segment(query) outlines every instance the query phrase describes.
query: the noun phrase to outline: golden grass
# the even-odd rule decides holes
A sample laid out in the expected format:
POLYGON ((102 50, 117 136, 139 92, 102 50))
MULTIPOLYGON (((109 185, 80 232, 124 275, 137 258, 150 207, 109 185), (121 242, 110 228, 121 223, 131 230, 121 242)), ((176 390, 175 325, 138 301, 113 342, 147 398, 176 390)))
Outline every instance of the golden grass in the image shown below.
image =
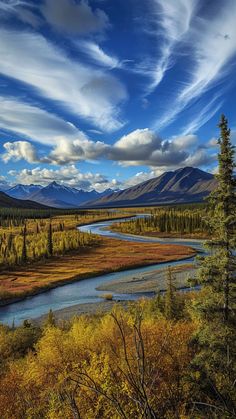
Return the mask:
POLYGON ((196 252, 192 249, 185 246, 153 243, 144 243, 124 241, 106 238, 102 238, 100 244, 95 247, 87 248, 62 256, 46 260, 10 271, 3 271, 0 275, 0 288, 1 292, 0 296, 3 303, 10 298, 19 297, 23 297, 26 295, 35 294, 41 291, 66 283, 106 273, 147 265, 181 259, 193 256, 196 252))

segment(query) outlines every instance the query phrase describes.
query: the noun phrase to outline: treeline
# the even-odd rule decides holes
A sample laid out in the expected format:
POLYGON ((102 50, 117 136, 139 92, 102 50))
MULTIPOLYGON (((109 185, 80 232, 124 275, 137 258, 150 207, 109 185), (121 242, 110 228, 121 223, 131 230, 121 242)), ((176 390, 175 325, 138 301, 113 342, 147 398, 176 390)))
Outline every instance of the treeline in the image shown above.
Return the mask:
POLYGON ((181 209, 173 208, 157 208, 154 214, 141 218, 137 218, 124 223, 125 222, 115 223, 112 228, 124 233, 139 234, 151 232, 152 233, 158 232, 161 233, 178 233, 181 235, 187 234, 191 235, 194 234, 209 233, 209 227, 206 221, 206 209, 189 209, 179 208, 181 209))
POLYGON ((81 218, 85 223, 88 219, 92 221, 93 219, 105 218, 113 218, 117 217, 117 213, 107 210, 78 210, 74 209, 70 210, 53 209, 45 210, 28 209, 6 208, 0 208, 0 227, 11 227, 20 226, 24 225, 25 220, 35 220, 53 218, 61 216, 74 216, 77 221, 81 221, 81 218))
POLYGON ((92 211, 68 211, 70 212, 57 211, 53 212, 53 217, 48 217, 51 213, 46 210, 39 211, 31 210, 9 210, 3 209, 0 212, 0 268, 13 267, 57 255, 62 255, 69 251, 74 250, 88 246, 92 246, 97 244, 99 240, 98 236, 87 233, 80 232, 76 227, 80 224, 84 224, 106 219, 116 218, 118 213, 114 212, 100 210, 92 211))
POLYGON ((47 258, 56 255, 62 255, 69 251, 81 248, 87 246, 96 245, 99 239, 98 236, 87 233, 83 233, 75 229, 71 230, 66 230, 63 223, 53 224, 50 222, 45 223, 35 222, 28 231, 27 227, 27 221, 23 227, 20 233, 14 235, 11 231, 2 233, 0 237, 0 265, 4 268, 7 266, 13 266, 26 264, 28 262, 33 262, 43 258, 47 258))

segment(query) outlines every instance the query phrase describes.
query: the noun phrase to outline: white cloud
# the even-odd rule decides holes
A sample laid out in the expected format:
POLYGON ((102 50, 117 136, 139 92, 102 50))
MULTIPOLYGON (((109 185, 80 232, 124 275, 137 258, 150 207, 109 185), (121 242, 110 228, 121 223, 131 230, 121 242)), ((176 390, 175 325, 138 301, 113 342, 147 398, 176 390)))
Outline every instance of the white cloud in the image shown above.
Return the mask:
POLYGON ((48 112, 33 105, 25 103, 18 99, 4 97, 0 96, 1 109, 0 116, 0 128, 6 130, 15 132, 29 138, 30 139, 45 144, 55 144, 58 137, 62 135, 67 136, 68 139, 84 135, 74 126, 74 125, 48 112))
POLYGON ((148 129, 136 130, 125 136, 115 143, 114 146, 110 149, 109 154, 110 159, 119 161, 121 163, 126 166, 130 165, 134 166, 143 165, 154 167, 178 166, 180 164, 185 165, 185 161, 188 157, 196 145, 197 141, 197 136, 191 135, 176 137, 167 140, 161 138, 154 132, 148 129))
POLYGON ((222 106, 223 102, 224 101, 219 99, 219 94, 217 94, 213 99, 199 110, 194 118, 183 127, 182 134, 185 135, 197 132, 199 128, 209 121, 220 109, 222 106))
POLYGON ((79 138, 73 141, 68 141, 67 139, 63 138, 58 139, 57 145, 48 157, 53 163, 58 164, 65 164, 79 161, 90 160, 95 160, 106 155, 106 150, 110 147, 104 143, 99 141, 95 142, 84 137, 85 138, 79 138))
POLYGON ((124 136, 116 142, 110 151, 111 159, 118 160, 140 160, 151 153, 157 149, 161 148, 161 140, 159 136, 155 133, 147 128, 143 129, 138 129, 124 136))
POLYGON ((80 172, 74 165, 67 165, 69 166, 62 167, 56 170, 45 168, 37 167, 33 169, 25 169, 18 171, 13 170, 9 172, 9 175, 15 178, 15 182, 25 184, 40 184, 44 186, 48 185, 50 182, 54 181, 80 189, 81 188, 88 191, 94 189, 98 191, 102 191, 109 188, 113 189, 117 189, 119 182, 114 179, 110 181, 103 175, 99 173, 94 173, 90 172, 84 173, 80 172))
POLYGON ((100 65, 111 69, 119 67, 123 66, 122 65, 122 63, 115 57, 111 55, 108 55, 99 45, 94 42, 90 41, 79 41, 77 44, 78 48, 81 50, 88 56, 96 63, 100 65))
POLYGON ((127 188, 131 187, 146 181, 158 176, 154 171, 144 172, 143 171, 137 173, 133 176, 127 179, 124 183, 124 187, 127 188))
MULTIPOLYGON (((188 81, 184 83, 184 87, 177 92, 175 99, 171 98, 171 106, 165 114, 155 122, 154 128, 159 129, 165 127, 175 120, 179 113, 220 82, 225 78, 231 70, 231 59, 236 55, 236 27, 235 23, 236 7, 236 2, 233 0, 228 0, 218 8, 218 13, 209 18, 196 18, 188 32, 188 36, 185 42, 191 52, 192 65, 190 64, 188 70, 189 74, 188 81)), ((208 104, 207 116, 192 122, 192 130, 196 131, 216 113, 220 106, 216 104, 214 98, 208 104)), ((218 93, 218 97, 228 88, 224 86, 218 93)))
POLYGON ((22 160, 22 159, 28 162, 29 163, 35 163, 39 161, 39 158, 36 151, 35 147, 30 143, 26 141, 18 141, 16 142, 8 142, 3 145, 3 147, 5 150, 4 154, 2 154, 2 160, 6 163, 10 161, 10 160, 17 161, 22 160))
POLYGON ((70 0, 45 0, 44 4, 41 8, 43 14, 48 23, 52 25, 59 30, 64 31, 68 33, 83 34, 93 33, 96 32, 100 32, 109 27, 109 20, 107 15, 100 9, 93 10, 89 5, 88 1, 84 0, 77 2, 70 0))
POLYGON ((126 90, 119 80, 111 75, 101 70, 95 70, 88 66, 83 65, 70 59, 60 50, 40 35, 28 32, 0 29, 0 72, 5 75, 13 78, 32 86, 41 95, 54 101, 68 110, 88 120, 100 128, 106 131, 111 131, 120 128, 123 124, 119 117, 119 104, 123 102, 127 97, 126 90), (19 65, 19 62, 24 63, 24 65, 19 65))
POLYGON ((34 147, 30 143, 22 141, 4 144, 6 152, 1 158, 6 161, 24 159, 31 163, 35 163, 39 162, 57 165, 64 165, 78 162, 79 161, 97 161, 105 159, 113 161, 125 166, 141 166, 145 165, 157 169, 172 167, 180 167, 188 165, 205 165, 209 162, 212 162, 212 155, 202 148, 200 153, 197 143, 199 139, 194 135, 190 135, 175 137, 168 139, 162 139, 155 133, 147 129, 138 129, 123 137, 112 145, 107 144, 101 141, 94 141, 82 136, 70 141, 62 137, 57 139, 57 144, 48 155, 40 157, 38 156, 34 147))
POLYGON ((173 65, 174 61, 173 57, 175 46, 184 39, 190 28, 191 21, 194 15, 194 14, 198 0, 151 0, 151 15, 150 20, 153 27, 154 24, 155 28, 148 32, 155 37, 156 45, 160 49, 160 53, 156 59, 148 59, 146 65, 145 62, 140 66, 140 71, 151 77, 152 81, 148 88, 146 93, 150 93, 160 84, 164 77, 167 70, 173 65))
POLYGON ((1 18, 6 19, 7 17, 11 17, 12 15, 25 23, 26 23, 33 27, 37 27, 41 22, 41 21, 40 17, 33 13, 33 11, 29 9, 35 8, 34 7, 34 5, 25 1, 17 0, 0 0, 0 14, 1 18))

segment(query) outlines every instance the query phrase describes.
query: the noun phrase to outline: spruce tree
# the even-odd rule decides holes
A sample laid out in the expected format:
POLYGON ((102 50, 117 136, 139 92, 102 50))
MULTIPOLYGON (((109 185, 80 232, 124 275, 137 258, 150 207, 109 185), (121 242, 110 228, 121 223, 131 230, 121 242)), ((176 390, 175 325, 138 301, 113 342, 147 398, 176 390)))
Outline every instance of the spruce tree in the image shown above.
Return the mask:
POLYGON ((55 327, 56 326, 56 322, 54 314, 51 308, 48 313, 47 318, 45 324, 46 328, 47 326, 51 327, 55 327))
POLYGON ((173 282, 174 280, 172 270, 170 266, 169 266, 166 273, 167 277, 167 288, 165 296, 165 317, 168 319, 174 319, 176 316, 176 294, 175 296, 176 289, 173 282))
POLYGON ((27 227, 25 222, 23 230, 23 237, 22 254, 22 263, 25 264, 27 263, 27 241, 26 243, 27 237, 27 227))
POLYGON ((47 248, 48 254, 49 256, 53 256, 53 244, 52 231, 52 227, 51 220, 48 227, 48 231, 47 248))
POLYGON ((236 258, 235 254, 236 242, 236 199, 234 170, 235 166, 234 159, 234 149, 230 140, 230 132, 226 118, 223 114, 219 123, 220 135, 218 142, 220 150, 218 155, 219 169, 216 176, 217 184, 216 188, 209 198, 209 208, 207 221, 211 238, 206 244, 208 255, 202 260, 199 272, 199 280, 202 285, 202 298, 195 305, 195 314, 198 318, 199 328, 197 335, 197 340, 199 352, 194 361, 194 367, 198 371, 199 379, 197 388, 199 392, 197 405, 201 410, 206 409, 204 417, 217 417, 226 418, 235 417, 236 413, 235 395, 236 369, 236 342, 235 335, 236 317, 235 285, 236 273, 236 258))
MULTIPOLYGON (((231 143, 230 138, 230 132, 226 118, 222 115, 219 126, 221 133, 218 143, 220 147, 220 153, 218 154, 219 168, 219 172, 216 176, 217 182, 217 187, 212 193, 209 198, 209 206, 210 214, 207 220, 211 234, 211 239, 206 244, 208 251, 211 253, 203 260, 199 276, 202 283, 210 288, 211 292, 218 295, 219 307, 212 307, 212 315, 216 311, 222 321, 228 323, 230 314, 233 314, 233 308, 235 301, 235 278, 236 260, 235 256, 236 240, 236 194, 235 190, 236 184, 234 173, 235 164, 234 161, 234 148, 231 143)), ((211 311, 208 305, 208 312, 211 311)))

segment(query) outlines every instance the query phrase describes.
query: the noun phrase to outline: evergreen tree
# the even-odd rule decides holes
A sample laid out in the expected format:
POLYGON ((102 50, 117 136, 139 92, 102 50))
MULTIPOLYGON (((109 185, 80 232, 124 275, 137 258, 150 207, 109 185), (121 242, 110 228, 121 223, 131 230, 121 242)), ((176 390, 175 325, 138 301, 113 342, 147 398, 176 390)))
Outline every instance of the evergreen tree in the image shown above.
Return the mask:
POLYGON ((46 328, 47 326, 52 327, 52 326, 54 327, 56 326, 56 322, 55 317, 51 308, 48 313, 47 318, 45 324, 46 328))
POLYGON ((27 242, 26 244, 27 236, 27 227, 25 222, 23 230, 23 237, 22 254, 22 263, 25 264, 27 263, 27 242))
POLYGON ((230 139, 230 131, 228 127, 226 118, 223 114, 219 125, 221 131, 221 135, 218 143, 220 147, 220 152, 218 156, 219 166, 219 173, 216 177, 218 184, 216 189, 210 196, 209 200, 210 212, 210 216, 207 220, 210 228, 212 239, 205 244, 210 251, 210 255, 204 259, 200 271, 200 278, 202 283, 210 287, 211 291, 218 294, 219 306, 216 311, 222 314, 222 321, 227 323, 234 304, 235 292, 235 278, 236 260, 234 252, 236 245, 236 191, 235 193, 236 182, 234 176, 234 170, 235 166, 234 159, 234 148, 231 144, 230 139))
POLYGON ((194 366, 200 375, 198 385, 200 402, 199 406, 211 406, 208 410, 213 417, 230 418, 236 416, 235 393, 236 371, 236 358, 235 349, 236 345, 235 332, 236 321, 235 317, 236 309, 235 293, 236 289, 235 283, 236 275, 236 258, 235 254, 236 242, 236 200, 234 170, 234 149, 230 140, 230 132, 226 118, 222 115, 219 126, 220 130, 220 138, 218 142, 220 149, 218 157, 219 165, 219 172, 217 176, 217 186, 209 199, 209 216, 207 220, 212 238, 206 244, 209 254, 202 261, 199 273, 199 280, 202 285, 204 298, 196 304, 196 313, 200 323, 197 339, 199 349, 199 353, 195 359, 194 366))
POLYGON ((175 296, 176 289, 173 282, 174 280, 172 270, 170 266, 169 266, 167 270, 167 288, 165 296, 165 315, 167 319, 174 319, 176 315, 176 294, 175 296))
POLYGON ((48 254, 49 256, 53 256, 53 245, 52 230, 52 226, 51 221, 50 221, 48 229, 48 233, 47 248, 48 254))

